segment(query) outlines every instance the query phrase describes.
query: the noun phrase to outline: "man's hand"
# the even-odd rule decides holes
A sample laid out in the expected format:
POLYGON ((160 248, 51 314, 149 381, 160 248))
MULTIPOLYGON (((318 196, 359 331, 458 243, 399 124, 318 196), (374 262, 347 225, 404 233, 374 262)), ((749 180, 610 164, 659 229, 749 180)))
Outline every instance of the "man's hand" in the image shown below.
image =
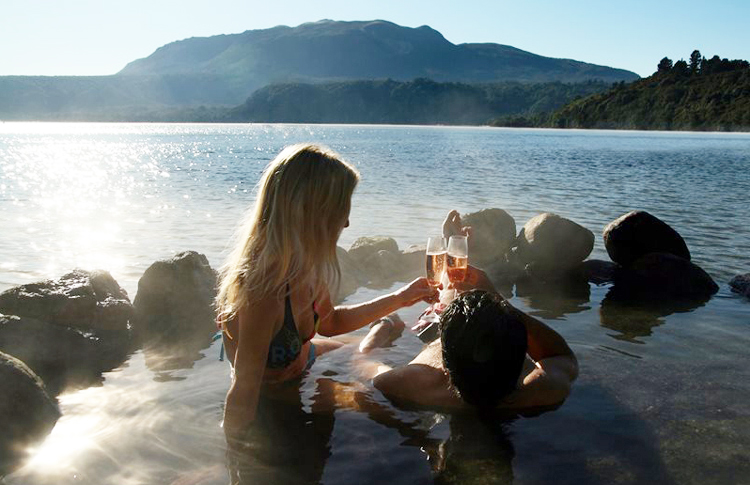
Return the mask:
POLYGON ((493 284, 483 270, 469 265, 464 280, 459 282, 450 282, 447 289, 455 289, 460 293, 474 289, 487 290, 485 291, 497 292, 493 284))
POLYGON ((472 230, 471 226, 463 226, 459 212, 455 210, 451 210, 446 217, 443 223, 442 229, 443 231, 443 235, 446 239, 454 235, 464 235, 470 238, 472 230))

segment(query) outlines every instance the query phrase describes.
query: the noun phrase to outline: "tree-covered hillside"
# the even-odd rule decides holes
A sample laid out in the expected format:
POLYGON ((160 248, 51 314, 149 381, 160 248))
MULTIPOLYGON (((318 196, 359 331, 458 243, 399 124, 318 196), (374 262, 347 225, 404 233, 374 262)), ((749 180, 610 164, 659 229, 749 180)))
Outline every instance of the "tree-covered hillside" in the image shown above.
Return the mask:
POLYGON ((507 116, 527 116, 556 109, 575 98, 606 90, 610 84, 590 81, 583 83, 568 84, 559 82, 535 84, 511 83, 475 84, 453 83, 440 83, 427 79, 417 79, 406 83, 390 80, 374 81, 354 81, 317 84, 291 83, 271 85, 258 90, 241 106, 231 111, 228 121, 328 123, 365 123, 474 125, 485 124, 491 119, 507 116))
POLYGON ((658 65, 658 70, 650 77, 628 84, 618 83, 610 91, 572 102, 555 113, 543 123, 549 126, 573 128, 672 130, 750 131, 750 65, 747 61, 722 59, 717 56, 707 59, 696 49, 691 55, 689 62, 682 60, 674 62, 665 57, 658 65))

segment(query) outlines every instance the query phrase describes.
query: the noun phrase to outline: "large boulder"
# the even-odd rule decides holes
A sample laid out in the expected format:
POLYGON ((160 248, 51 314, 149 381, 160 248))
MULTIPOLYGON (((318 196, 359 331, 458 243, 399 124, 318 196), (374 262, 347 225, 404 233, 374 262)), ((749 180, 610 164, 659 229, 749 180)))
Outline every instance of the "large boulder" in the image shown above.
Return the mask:
POLYGON ((594 234, 589 230, 570 220, 551 213, 542 213, 529 220, 519 233, 513 259, 539 275, 569 269, 574 267, 586 259, 593 249, 594 241, 594 234))
POLYGON ((733 278, 729 283, 732 290, 733 291, 750 298, 750 273, 746 274, 738 275, 733 278))
POLYGON ((629 294, 640 300, 653 299, 704 300, 717 292, 719 288, 712 278, 701 268, 689 261, 670 253, 650 253, 640 258, 627 267, 619 270, 616 275, 615 284, 619 291, 629 294))
POLYGON ((400 252, 398 272, 397 277, 401 280, 411 281, 413 279, 421 276, 425 276, 426 272, 426 244, 420 244, 416 245, 412 245, 400 252))
POLYGON ((61 415, 56 400, 47 393, 41 380, 20 360, 10 355, 0 352, 0 381, 2 388, 0 395, 0 420, 2 432, 0 432, 0 478, 20 466, 29 446, 42 439, 50 432, 61 415))
POLYGON ((26 317, 0 315, 0 351, 12 354, 25 362, 36 374, 42 378, 49 392, 56 395, 69 388, 82 388, 101 382, 103 373, 120 365, 126 358, 131 349, 129 334, 121 332, 87 332, 80 329, 58 325, 26 317))
POLYGON ((0 294, 0 313, 28 317, 59 325, 81 329, 87 331, 104 331, 127 332, 129 319, 132 315, 133 309, 127 294, 108 272, 99 270, 91 271, 77 269, 57 279, 27 284, 12 288, 0 294))
POLYGON ((344 248, 337 246, 336 251, 338 261, 341 273, 338 289, 333 297, 335 303, 340 303, 347 297, 355 293, 359 287, 367 282, 367 280, 358 264, 347 252, 344 248))
POLYGON ((472 230, 469 240, 469 256, 472 264, 483 267, 496 261, 504 259, 506 254, 514 244, 516 237, 516 224, 514 218, 505 211, 497 208, 489 208, 462 216, 462 222, 464 226, 471 226, 472 230))
POLYGON ((399 252, 398 244, 393 238, 380 236, 375 236, 371 237, 360 237, 353 243, 348 251, 348 253, 354 261, 361 263, 371 256, 383 250, 396 254, 399 252))
POLYGON ((400 253, 397 242, 393 238, 378 236, 373 237, 359 237, 352 245, 348 253, 354 263, 360 270, 365 284, 376 287, 384 287, 395 281, 401 269, 399 263, 400 253))
POLYGON ((167 260, 156 261, 145 271, 138 284, 138 290, 133 303, 134 309, 133 329, 139 340, 147 347, 163 347, 171 352, 183 348, 190 352, 207 347, 216 331, 214 301, 217 289, 217 274, 210 266, 205 256, 193 251, 185 251, 167 260))
POLYGON ((396 281, 402 270, 401 261, 401 253, 382 249, 368 256, 361 264, 364 272, 368 278, 367 286, 375 288, 386 288, 396 281))
POLYGON ((689 261, 692 258, 685 242, 678 232, 666 223, 645 211, 631 211, 608 224, 603 231, 603 236, 605 247, 612 261, 627 266, 649 253, 669 253, 689 261))

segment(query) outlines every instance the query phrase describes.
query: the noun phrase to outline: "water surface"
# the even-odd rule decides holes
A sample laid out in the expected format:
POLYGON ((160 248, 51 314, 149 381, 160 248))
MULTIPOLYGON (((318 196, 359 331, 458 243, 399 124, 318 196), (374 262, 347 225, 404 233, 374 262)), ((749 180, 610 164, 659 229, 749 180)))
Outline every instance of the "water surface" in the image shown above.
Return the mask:
MULTIPOLYGON (((227 483, 231 473, 276 484, 300 480, 328 483, 482 483, 746 483, 750 474, 746 451, 750 448, 750 371, 742 363, 747 360, 750 302, 730 292, 726 283, 734 274, 750 272, 750 217, 746 208, 750 184, 750 135, 741 134, 671 133, 383 126, 0 123, 0 289, 59 275, 76 267, 108 269, 133 299, 141 273, 153 262, 189 248, 206 254, 212 266, 219 267, 236 224, 247 208, 264 165, 286 144, 311 141, 328 145, 356 165, 363 175, 341 246, 348 247, 358 236, 394 236, 401 248, 425 242, 451 208, 465 213, 493 206, 509 211, 519 228, 536 213, 551 211, 585 225, 597 235, 593 258, 608 259, 600 235, 607 222, 633 209, 647 210, 672 225, 685 238, 695 261, 720 284, 720 292, 708 301, 683 305, 617 305, 606 286, 563 288, 550 294, 516 290, 511 301, 561 332, 578 356, 582 372, 569 399, 560 409, 537 417, 506 422, 396 408, 353 371, 351 348, 320 359, 291 395, 268 420, 279 426, 260 456, 267 456, 267 467, 248 476, 245 464, 228 461, 219 422, 228 381, 227 362, 219 362, 215 344, 188 368, 163 370, 156 357, 139 350, 122 367, 104 375, 103 385, 60 395, 63 417, 26 467, 3 480, 9 484, 86 483, 148 484, 227 483)), ((392 348, 377 350, 373 357, 394 364, 407 363, 419 350, 421 342, 408 332, 392 348)), ((385 290, 363 288, 347 301, 361 301, 385 290)), ((407 323, 421 311, 416 306, 402 313, 407 323)))

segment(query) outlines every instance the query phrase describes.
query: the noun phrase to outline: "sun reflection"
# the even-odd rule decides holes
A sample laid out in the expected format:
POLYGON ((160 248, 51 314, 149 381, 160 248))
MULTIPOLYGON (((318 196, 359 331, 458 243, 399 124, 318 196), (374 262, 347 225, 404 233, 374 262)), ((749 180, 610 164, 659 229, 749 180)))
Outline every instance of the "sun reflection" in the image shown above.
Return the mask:
POLYGON ((95 415, 85 415, 83 416, 65 416, 58 421, 50 435, 39 447, 30 450, 30 458, 26 465, 41 474, 64 473, 71 468, 79 455, 96 447, 95 435, 102 429, 102 417, 95 415))

